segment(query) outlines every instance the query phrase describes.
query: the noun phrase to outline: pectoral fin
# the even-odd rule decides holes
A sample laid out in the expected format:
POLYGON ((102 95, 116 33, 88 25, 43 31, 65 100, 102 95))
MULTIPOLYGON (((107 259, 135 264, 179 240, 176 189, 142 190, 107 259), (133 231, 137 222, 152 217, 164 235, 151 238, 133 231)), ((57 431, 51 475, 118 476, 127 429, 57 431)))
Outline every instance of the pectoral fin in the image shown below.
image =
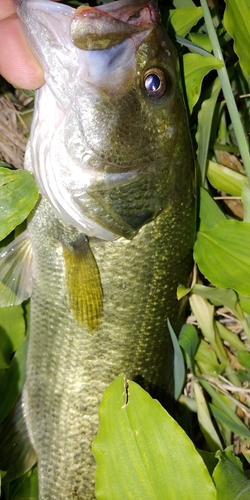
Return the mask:
POLYGON ((86 324, 90 331, 94 329, 98 326, 101 319, 103 307, 102 291, 101 282, 99 271, 96 261, 86 238, 82 238, 80 242, 70 246, 64 246, 63 251, 68 299, 70 307, 75 317, 78 322, 86 324))
POLYGON ((18 305, 31 296, 32 282, 32 250, 31 243, 26 230, 0 253, 0 307, 6 307, 14 305, 18 305))
POLYGON ((22 397, 20 397, 17 402, 14 408, 2 423, 0 427, 0 447, 1 451, 0 456, 0 469, 7 472, 6 480, 10 481, 22 475, 29 470, 37 461, 36 455, 30 441, 24 417, 23 408, 22 397))

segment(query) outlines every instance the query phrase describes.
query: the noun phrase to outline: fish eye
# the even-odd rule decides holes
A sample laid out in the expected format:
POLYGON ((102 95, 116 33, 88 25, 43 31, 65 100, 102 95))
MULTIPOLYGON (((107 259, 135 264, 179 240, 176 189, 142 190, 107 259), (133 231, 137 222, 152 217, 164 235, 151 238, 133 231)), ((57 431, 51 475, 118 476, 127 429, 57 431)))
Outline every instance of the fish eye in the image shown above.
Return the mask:
POLYGON ((165 74, 161 69, 157 68, 152 68, 148 70, 147 70, 144 75, 144 87, 148 96, 152 99, 158 99, 162 97, 165 93, 167 88, 167 79, 165 74))

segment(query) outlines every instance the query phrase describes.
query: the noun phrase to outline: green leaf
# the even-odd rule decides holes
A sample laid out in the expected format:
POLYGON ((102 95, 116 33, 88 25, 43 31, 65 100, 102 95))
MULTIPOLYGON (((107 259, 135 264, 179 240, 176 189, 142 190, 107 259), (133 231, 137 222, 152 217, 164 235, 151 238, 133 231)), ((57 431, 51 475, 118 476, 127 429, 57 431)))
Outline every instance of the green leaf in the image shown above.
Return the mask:
POLYGON ((7 163, 1 160, 0 161, 0 167, 4 167, 11 168, 11 167, 12 166, 7 163))
POLYGON ((178 285, 177 290, 177 296, 178 300, 179 300, 184 297, 190 293, 191 289, 190 287, 188 288, 187 288, 183 285, 178 285))
POLYGON ((239 58, 240 64, 244 72, 250 76, 250 55, 248 50, 250 37, 250 27, 249 23, 250 15, 250 5, 249 1, 243 0, 226 0, 226 10, 224 16, 224 24, 226 29, 231 36, 234 40, 234 49, 239 58))
POLYGON ((193 52, 207 57, 211 56, 211 53, 207 51, 198 45, 197 45, 190 40, 186 38, 182 37, 178 35, 175 35, 176 42, 185 47, 188 48, 189 51, 193 53, 193 52))
POLYGON ((250 370, 250 353, 248 352, 239 351, 237 355, 237 358, 240 364, 249 370, 250 370))
POLYGON ((238 351, 246 351, 247 349, 246 345, 244 343, 237 334, 234 333, 225 327, 221 322, 217 321, 215 323, 220 336, 224 341, 228 342, 229 346, 233 348, 238 351))
POLYGON ((238 304, 238 297, 234 290, 227 288, 216 288, 209 286, 209 287, 197 284, 192 288, 192 292, 200 296, 210 300, 213 304, 217 306, 224 305, 228 307, 239 319, 244 319, 244 316, 238 304))
MULTIPOLYGON (((243 444, 242 442, 241 451, 241 452, 244 456, 248 463, 250 463, 250 440, 246 441, 245 440, 243 444)), ((249 479, 249 474, 248 477, 249 479)))
POLYGON ((194 393, 197 405, 197 414, 200 427, 202 432, 211 451, 217 451, 218 449, 222 449, 222 444, 213 424, 209 410, 201 387, 197 380, 194 380, 193 386, 194 390, 194 393))
POLYGON ((243 183, 247 183, 247 179, 246 176, 227 167, 223 165, 217 163, 213 161, 208 162, 207 176, 209 181, 213 187, 220 191, 223 191, 233 196, 241 196, 242 189, 243 183))
POLYGON ((218 362, 216 354, 211 345, 202 339, 199 346, 198 350, 195 356, 195 361, 197 362, 200 372, 209 375, 219 377, 217 376, 221 374, 225 367, 220 363, 218 362))
POLYGON ((193 311, 204 336, 208 339, 214 349, 217 356, 221 363, 226 365, 228 363, 228 359, 225 352, 223 344, 219 335, 216 329, 214 319, 214 308, 207 300, 202 297, 195 294, 190 295, 190 305, 193 311))
POLYGON ((214 112, 217 101, 221 88, 219 78, 216 78, 211 88, 211 96, 203 101, 200 111, 198 115, 198 125, 197 129, 196 138, 198 146, 197 151, 197 156, 198 164, 200 171, 201 185, 204 186, 205 182, 206 171, 207 163, 207 157, 208 151, 214 112))
POLYGON ((202 378, 199 379, 201 385, 202 385, 211 397, 213 401, 216 405, 216 409, 219 410, 225 414, 231 423, 236 425, 240 435, 249 439, 250 434, 250 430, 241 420, 232 409, 228 403, 224 401, 221 394, 216 391, 207 381, 202 378))
POLYGON ((25 338, 21 343, 13 358, 10 366, 2 380, 2 385, 0 395, 0 423, 4 420, 16 401, 22 389, 24 383, 25 377, 25 366, 26 356, 27 342, 25 338))
POLYGON ((210 452, 203 450, 198 449, 197 451, 199 452, 208 469, 211 476, 212 476, 212 474, 216 465, 217 465, 218 461, 215 456, 215 453, 210 452))
POLYGON ((234 455, 230 448, 229 448, 222 452, 218 452, 216 455, 219 460, 218 464, 214 470, 213 477, 217 490, 217 500, 249 500, 250 492, 250 482, 245 476, 239 459, 236 457, 234 455))
POLYGON ((16 351, 19 345, 23 339, 25 334, 25 323, 23 314, 23 310, 21 306, 13 306, 10 311, 10 308, 0 308, 0 368, 6 368, 10 363, 13 352, 16 351), (5 366, 1 366, 1 352, 5 362, 5 366))
POLYGON ((23 476, 19 478, 11 484, 10 489, 10 500, 38 500, 38 478, 37 469, 36 467, 23 476))
POLYGON ((152 399, 146 392, 133 382, 125 383, 124 376, 120 375, 105 392, 99 409, 100 429, 98 434, 93 443, 93 452, 97 463, 96 478, 96 500, 158 500, 200 500, 202 490, 202 500, 216 500, 216 491, 203 461, 190 440, 179 425, 168 414, 157 401, 152 399))
POLYGON ((38 189, 34 181, 31 173, 23 170, 18 170, 14 171, 6 168, 0 168, 0 204, 1 208, 0 215, 0 240, 4 239, 16 226, 20 224, 25 220, 37 201, 38 197, 38 189))
MULTIPOLYGON (((239 300, 238 296, 234 290, 230 288, 215 288, 210 286, 208 287, 198 284, 191 289, 192 293, 210 300, 213 305, 224 305, 228 307, 233 313, 241 322, 243 328, 249 340, 250 338, 250 330, 249 325, 245 316, 242 309, 242 305, 246 308, 247 304, 240 300, 239 300)), ((230 345, 235 347, 235 349, 244 350, 244 345, 240 339, 231 332, 226 329, 222 324, 216 322, 217 328, 219 331, 221 338, 228 341, 230 345)))
POLYGON ((221 222, 208 231, 199 232, 197 238, 194 248, 194 257, 201 271, 209 280, 213 284, 220 287, 233 288, 239 293, 245 296, 250 296, 250 254, 249 250, 250 234, 250 223, 231 220, 225 222, 221 222))
POLYGON ((213 199, 205 189, 201 188, 200 191, 200 217, 202 225, 202 229, 205 228, 209 230, 215 225, 219 223, 227 220, 226 216, 225 216, 216 203, 213 199))
MULTIPOLYGON (((217 71, 222 85, 222 89, 226 102, 234 131, 248 179, 250 183, 250 157, 248 141, 242 125, 241 117, 238 111, 234 97, 232 87, 227 70, 225 64, 217 71)), ((208 32, 213 49, 214 56, 224 63, 224 59, 215 28, 207 2, 207 0, 200 0, 203 11, 207 32, 208 32)))
POLYGON ((208 52, 211 52, 212 50, 212 46, 208 35, 205 35, 201 33, 196 33, 193 32, 189 33, 189 35, 190 37, 192 42, 201 47, 208 52))
POLYGON ((170 17, 170 23, 174 30, 177 35, 185 37, 185 36, 190 30, 203 16, 201 7, 196 7, 194 8, 180 8, 176 9, 171 12, 170 17))
POLYGON ((174 7, 178 9, 183 8, 195 8, 195 2, 194 4, 193 0, 173 0, 173 3, 174 7))
POLYGON ((199 424, 203 434, 209 447, 211 451, 217 451, 218 449, 222 449, 222 445, 219 437, 213 424, 202 389, 197 380, 194 380, 193 387, 196 401, 197 405, 197 412, 199 424))
POLYGON ((194 106, 197 102, 200 96, 201 91, 201 87, 204 76, 208 74, 212 69, 219 69, 223 67, 223 62, 220 61, 213 56, 206 57, 199 54, 189 54, 184 54, 183 60, 186 89, 190 113, 191 114, 194 106))
POLYGON ((216 406, 210 403, 209 407, 215 419, 219 421, 233 432, 241 436, 250 438, 249 437, 250 433, 247 430, 247 429, 241 421, 240 418, 238 422, 238 423, 231 419, 229 415, 222 410, 216 406))
POLYGON ((179 400, 178 399, 182 391, 184 385, 186 374, 185 365, 182 352, 179 345, 177 337, 173 329, 169 320, 168 321, 168 327, 172 342, 174 351, 174 394, 175 400, 179 400))
POLYGON ((250 222, 250 185, 248 185, 245 183, 243 183, 242 188, 242 201, 244 209, 244 221, 246 222, 250 222))
POLYGON ((195 399, 190 397, 188 397, 183 394, 182 393, 179 399, 179 403, 180 403, 186 407, 189 411, 197 413, 197 404, 195 399))
POLYGON ((250 315, 250 297, 244 297, 243 295, 239 295, 239 302, 240 306, 243 311, 247 312, 248 315, 250 315))
POLYGON ((193 360, 199 345, 199 339, 198 334, 196 328, 192 325, 188 324, 184 324, 181 330, 181 332, 179 338, 179 343, 182 348, 185 352, 187 365, 190 370, 194 372, 193 360))

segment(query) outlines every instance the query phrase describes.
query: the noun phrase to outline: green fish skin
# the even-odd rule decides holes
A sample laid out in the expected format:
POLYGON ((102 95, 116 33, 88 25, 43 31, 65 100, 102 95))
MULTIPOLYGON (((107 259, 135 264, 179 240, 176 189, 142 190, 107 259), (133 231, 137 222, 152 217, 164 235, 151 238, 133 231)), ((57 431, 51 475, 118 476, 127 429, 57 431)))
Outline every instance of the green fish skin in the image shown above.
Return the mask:
POLYGON ((100 7, 76 10, 48 1, 22 0, 19 6, 19 13, 29 40, 45 69, 46 84, 37 92, 30 144, 26 158, 26 168, 32 170, 42 193, 40 201, 29 220, 27 233, 32 253, 32 291, 26 380, 22 396, 22 407, 30 440, 37 456, 40 500, 94 500, 94 479, 95 466, 91 445, 98 428, 98 407, 104 390, 121 373, 140 384, 166 406, 171 406, 173 394, 173 349, 167 326, 168 317, 177 333, 183 320, 183 304, 176 300, 177 285, 187 283, 192 269, 192 250, 195 234, 194 164, 186 114, 181 93, 175 51, 162 25, 155 2, 123 0, 100 7))

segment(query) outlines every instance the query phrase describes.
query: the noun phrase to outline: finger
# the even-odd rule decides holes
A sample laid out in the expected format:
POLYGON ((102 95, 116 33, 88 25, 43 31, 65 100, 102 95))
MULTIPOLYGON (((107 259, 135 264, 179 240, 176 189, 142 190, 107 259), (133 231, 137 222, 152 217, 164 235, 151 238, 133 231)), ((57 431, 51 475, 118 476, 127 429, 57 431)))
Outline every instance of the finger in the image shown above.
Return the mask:
POLYGON ((40 87, 44 82, 43 72, 41 67, 30 48, 22 31, 21 27, 14 5, 13 0, 5 0, 0 2, 0 72, 5 79, 16 86, 27 89, 32 89, 40 87))

